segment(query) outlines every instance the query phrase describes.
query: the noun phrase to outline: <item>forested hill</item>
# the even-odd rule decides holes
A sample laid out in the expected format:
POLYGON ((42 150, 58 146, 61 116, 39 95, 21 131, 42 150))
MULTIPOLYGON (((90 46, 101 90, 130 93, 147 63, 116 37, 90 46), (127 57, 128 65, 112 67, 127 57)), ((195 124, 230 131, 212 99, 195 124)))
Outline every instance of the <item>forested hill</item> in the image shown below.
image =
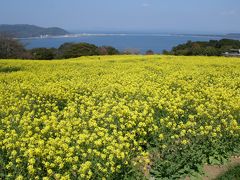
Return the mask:
POLYGON ((207 42, 205 41, 199 41, 195 42, 189 41, 187 43, 181 44, 175 47, 173 47, 171 51, 164 51, 164 54, 180 55, 189 56, 213 56, 220 56, 227 52, 229 52, 233 49, 237 50, 237 52, 240 48, 240 41, 238 40, 227 39, 223 39, 221 40, 211 40, 207 42))
POLYGON ((34 25, 20 24, 16 24, 18 25, 0 25, 0 33, 3 33, 12 37, 19 38, 40 37, 43 36, 57 36, 69 34, 66 30, 56 27, 45 28, 36 26, 34 25))

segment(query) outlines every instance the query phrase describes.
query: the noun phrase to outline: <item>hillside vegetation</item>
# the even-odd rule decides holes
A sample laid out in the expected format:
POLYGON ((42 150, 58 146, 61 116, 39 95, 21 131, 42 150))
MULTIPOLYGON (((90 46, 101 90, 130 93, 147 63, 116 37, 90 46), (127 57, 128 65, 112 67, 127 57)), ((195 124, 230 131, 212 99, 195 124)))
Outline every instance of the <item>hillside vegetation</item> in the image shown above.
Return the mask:
POLYGON ((109 46, 95 46, 97 45, 82 42, 78 43, 66 43, 62 44, 59 48, 34 48, 30 50, 27 50, 21 42, 17 40, 7 36, 0 34, 0 59, 29 59, 46 60, 59 59, 74 58, 83 56, 104 55, 113 55, 120 54, 120 53, 116 48, 109 46))
POLYGON ((189 41, 187 43, 181 44, 175 47, 174 46, 170 52, 166 51, 163 53, 168 54, 176 55, 193 56, 200 56, 198 55, 207 56, 221 56, 226 52, 232 51, 230 50, 233 49, 240 49, 240 41, 238 40, 226 39, 222 39, 218 41, 216 40, 211 40, 207 42, 203 41, 199 41, 195 42, 189 41))
POLYGON ((9 36, 17 38, 27 38, 44 36, 48 35, 49 36, 57 36, 69 34, 70 33, 65 30, 57 27, 54 27, 46 28, 33 25, 23 24, 12 25, 8 25, 2 24, 4 25, 0 25, 0 33, 3 33, 8 35, 9 36))
POLYGON ((239 154, 240 112, 240 58, 211 57, 143 56, 93 56, 66 60, 41 61, 21 60, 0 60, 0 179, 130 179, 157 178, 174 179, 202 172, 203 163, 218 164, 225 162, 232 154, 239 154))

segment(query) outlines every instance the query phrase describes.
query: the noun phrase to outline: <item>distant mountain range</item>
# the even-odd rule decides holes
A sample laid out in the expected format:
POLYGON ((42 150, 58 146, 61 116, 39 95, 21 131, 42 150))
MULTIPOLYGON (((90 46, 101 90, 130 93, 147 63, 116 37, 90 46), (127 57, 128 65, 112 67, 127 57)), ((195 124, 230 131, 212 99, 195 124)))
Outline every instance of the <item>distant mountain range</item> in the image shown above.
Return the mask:
POLYGON ((56 36, 60 36, 70 34, 70 33, 63 29, 56 27, 52 27, 46 28, 33 25, 24 24, 10 25, 2 24, 4 25, 0 25, 0 32, 15 38, 28 38, 37 37, 56 36))

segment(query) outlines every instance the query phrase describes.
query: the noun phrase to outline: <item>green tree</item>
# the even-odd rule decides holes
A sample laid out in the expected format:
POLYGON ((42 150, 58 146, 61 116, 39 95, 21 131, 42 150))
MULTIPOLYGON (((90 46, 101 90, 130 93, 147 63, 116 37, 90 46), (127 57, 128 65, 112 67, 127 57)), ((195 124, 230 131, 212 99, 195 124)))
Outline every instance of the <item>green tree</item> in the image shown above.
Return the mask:
POLYGON ((162 52, 163 55, 171 55, 171 52, 167 50, 164 49, 162 52))
POLYGON ((86 43, 65 43, 59 47, 58 50, 58 58, 74 58, 82 56, 86 56, 99 55, 98 47, 92 44, 86 43))
POLYGON ((154 51, 152 50, 148 50, 144 53, 147 55, 154 55, 154 51))
POLYGON ((31 50, 31 53, 33 57, 33 59, 44 60, 51 60, 55 58, 56 50, 57 49, 51 48, 52 49, 44 48, 35 48, 31 50))
POLYGON ((115 55, 119 54, 119 52, 116 48, 109 46, 100 46, 102 47, 98 47, 99 56, 100 55, 115 55))
POLYGON ((23 44, 22 44, 17 40, 7 36, 3 34, 0 34, 0 59, 27 59, 31 58, 31 57, 30 53, 26 50, 23 44))
POLYGON ((230 49, 240 49, 240 41, 238 40, 223 39, 218 41, 214 40, 210 40, 209 42, 203 42, 197 41, 199 42, 194 42, 188 41, 187 43, 183 44, 181 44, 173 48, 172 49, 170 53, 176 55, 186 55, 186 56, 190 55, 194 55, 213 56, 220 56, 224 53, 230 51, 232 50, 230 49))

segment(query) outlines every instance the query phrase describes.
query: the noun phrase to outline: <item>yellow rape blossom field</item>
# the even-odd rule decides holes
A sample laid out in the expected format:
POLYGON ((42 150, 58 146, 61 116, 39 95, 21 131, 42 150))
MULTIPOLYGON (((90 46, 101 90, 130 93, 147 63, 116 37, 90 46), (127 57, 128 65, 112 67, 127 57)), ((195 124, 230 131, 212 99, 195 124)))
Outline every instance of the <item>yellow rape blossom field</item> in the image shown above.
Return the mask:
POLYGON ((42 61, 20 60, 0 60, 0 179, 57 179, 145 179, 157 178, 162 179, 175 179, 201 171, 201 167, 205 163, 211 164, 222 163, 235 153, 239 153, 240 127, 240 59, 236 58, 212 57, 199 57, 151 56, 102 56, 84 57, 67 60, 42 61))

